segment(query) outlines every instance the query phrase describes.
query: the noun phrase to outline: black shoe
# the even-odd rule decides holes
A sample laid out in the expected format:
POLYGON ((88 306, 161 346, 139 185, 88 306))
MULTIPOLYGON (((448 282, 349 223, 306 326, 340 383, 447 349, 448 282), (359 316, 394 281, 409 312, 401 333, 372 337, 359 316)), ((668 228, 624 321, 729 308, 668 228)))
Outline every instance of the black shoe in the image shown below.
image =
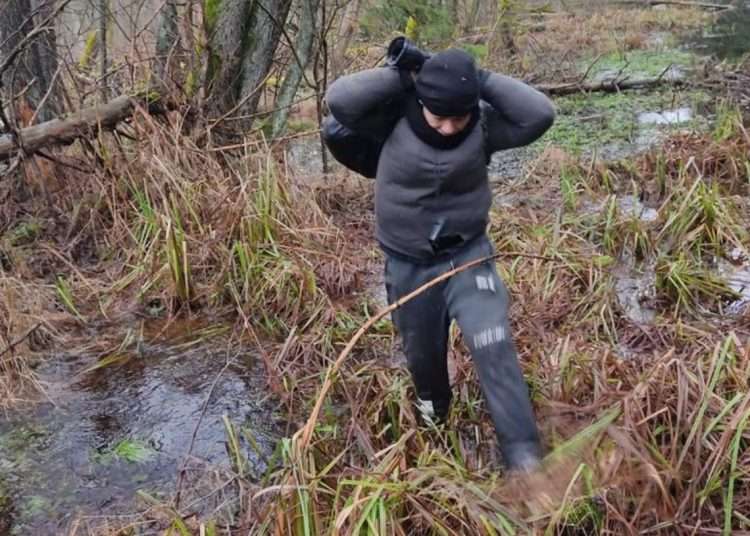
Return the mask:
POLYGON ((506 471, 509 473, 518 473, 529 474, 539 469, 541 465, 541 449, 538 443, 530 441, 526 442, 518 442, 503 446, 502 453, 506 471))

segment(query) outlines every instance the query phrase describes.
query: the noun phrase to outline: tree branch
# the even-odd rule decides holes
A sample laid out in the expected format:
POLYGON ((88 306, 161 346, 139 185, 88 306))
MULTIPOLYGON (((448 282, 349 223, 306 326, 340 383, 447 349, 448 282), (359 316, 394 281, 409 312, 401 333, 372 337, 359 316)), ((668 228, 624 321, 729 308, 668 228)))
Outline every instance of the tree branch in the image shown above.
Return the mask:
POLYGON ((156 103, 148 103, 145 99, 123 95, 105 104, 93 106, 79 111, 65 119, 58 118, 42 123, 30 126, 17 131, 18 141, 13 134, 0 135, 0 161, 6 160, 14 156, 21 146, 26 154, 32 154, 44 147, 54 145, 66 145, 79 138, 87 136, 105 129, 112 129, 121 121, 131 116, 139 104, 145 104, 151 113, 158 113, 162 111, 162 107, 156 103))

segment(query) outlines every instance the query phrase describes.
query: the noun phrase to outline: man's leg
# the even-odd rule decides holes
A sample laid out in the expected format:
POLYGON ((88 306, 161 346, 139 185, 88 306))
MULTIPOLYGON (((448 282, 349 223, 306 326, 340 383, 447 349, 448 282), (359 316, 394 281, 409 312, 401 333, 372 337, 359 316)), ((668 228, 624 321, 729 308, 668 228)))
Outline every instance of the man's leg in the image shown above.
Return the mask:
MULTIPOLYGON (((424 420, 443 421, 447 416, 450 404, 451 394, 447 365, 447 344, 449 321, 447 310, 441 286, 437 286, 416 297, 392 313, 393 321, 401 337, 408 366, 416 389, 418 400, 417 405, 424 420)), ((392 303, 420 286, 440 273, 435 266, 423 266, 386 256, 385 279, 388 301, 392 303)))
MULTIPOLYGON (((445 289, 450 316, 456 319, 471 353, 484 396, 496 430, 499 446, 508 469, 531 469, 537 465, 541 455, 538 433, 526 383, 521 372, 515 348, 511 338, 508 316, 509 297, 507 289, 497 274, 494 263, 490 261, 458 274, 450 279, 445 289)), ((481 238, 455 260, 456 266, 492 253, 492 247, 487 239, 481 238)))

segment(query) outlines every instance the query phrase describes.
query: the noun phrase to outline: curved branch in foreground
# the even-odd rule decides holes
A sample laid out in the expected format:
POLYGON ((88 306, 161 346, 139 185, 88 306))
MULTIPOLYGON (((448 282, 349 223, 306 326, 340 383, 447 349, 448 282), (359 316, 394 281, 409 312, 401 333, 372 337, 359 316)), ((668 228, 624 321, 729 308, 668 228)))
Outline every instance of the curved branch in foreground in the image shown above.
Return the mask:
POLYGON ((352 337, 333 363, 327 369, 323 383, 320 389, 313 409, 304 426, 295 433, 292 438, 297 449, 296 453, 299 457, 310 443, 323 404, 334 383, 339 370, 357 342, 369 328, 386 315, 422 293, 432 287, 456 274, 486 262, 505 257, 519 257, 550 261, 558 260, 553 257, 529 254, 518 252, 500 252, 471 261, 444 273, 429 281, 381 310, 362 325, 352 337))

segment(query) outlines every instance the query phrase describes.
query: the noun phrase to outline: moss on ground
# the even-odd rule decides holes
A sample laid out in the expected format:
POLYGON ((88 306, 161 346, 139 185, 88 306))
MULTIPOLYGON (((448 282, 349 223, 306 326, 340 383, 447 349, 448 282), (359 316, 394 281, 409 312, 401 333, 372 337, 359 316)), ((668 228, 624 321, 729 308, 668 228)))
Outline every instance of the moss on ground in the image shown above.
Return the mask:
MULTIPOLYGON (((656 126, 639 124, 638 115, 644 112, 656 112, 689 106, 695 113, 708 100, 708 96, 700 91, 676 92, 669 90, 658 92, 639 92, 633 91, 609 94, 603 93, 579 94, 557 99, 558 116, 554 125, 542 139, 576 154, 577 153, 614 143, 634 143, 640 134, 655 130, 656 126)), ((695 119, 690 122, 664 126, 660 126, 659 129, 695 127, 700 119, 695 119)))
POLYGON ((123 460, 130 463, 143 463, 149 461, 156 455, 156 451, 143 441, 136 439, 128 438, 120 441, 107 451, 103 453, 95 455, 95 460, 100 463, 104 464, 108 464, 116 460, 123 460))
POLYGON ((598 79, 611 77, 619 73, 619 77, 642 78, 658 77, 671 67, 677 68, 683 71, 688 70, 696 66, 697 62, 696 56, 690 53, 674 49, 655 50, 651 49, 639 49, 637 50, 611 52, 598 58, 588 58, 581 62, 580 67, 582 74, 589 70, 588 75, 589 79, 598 79))

